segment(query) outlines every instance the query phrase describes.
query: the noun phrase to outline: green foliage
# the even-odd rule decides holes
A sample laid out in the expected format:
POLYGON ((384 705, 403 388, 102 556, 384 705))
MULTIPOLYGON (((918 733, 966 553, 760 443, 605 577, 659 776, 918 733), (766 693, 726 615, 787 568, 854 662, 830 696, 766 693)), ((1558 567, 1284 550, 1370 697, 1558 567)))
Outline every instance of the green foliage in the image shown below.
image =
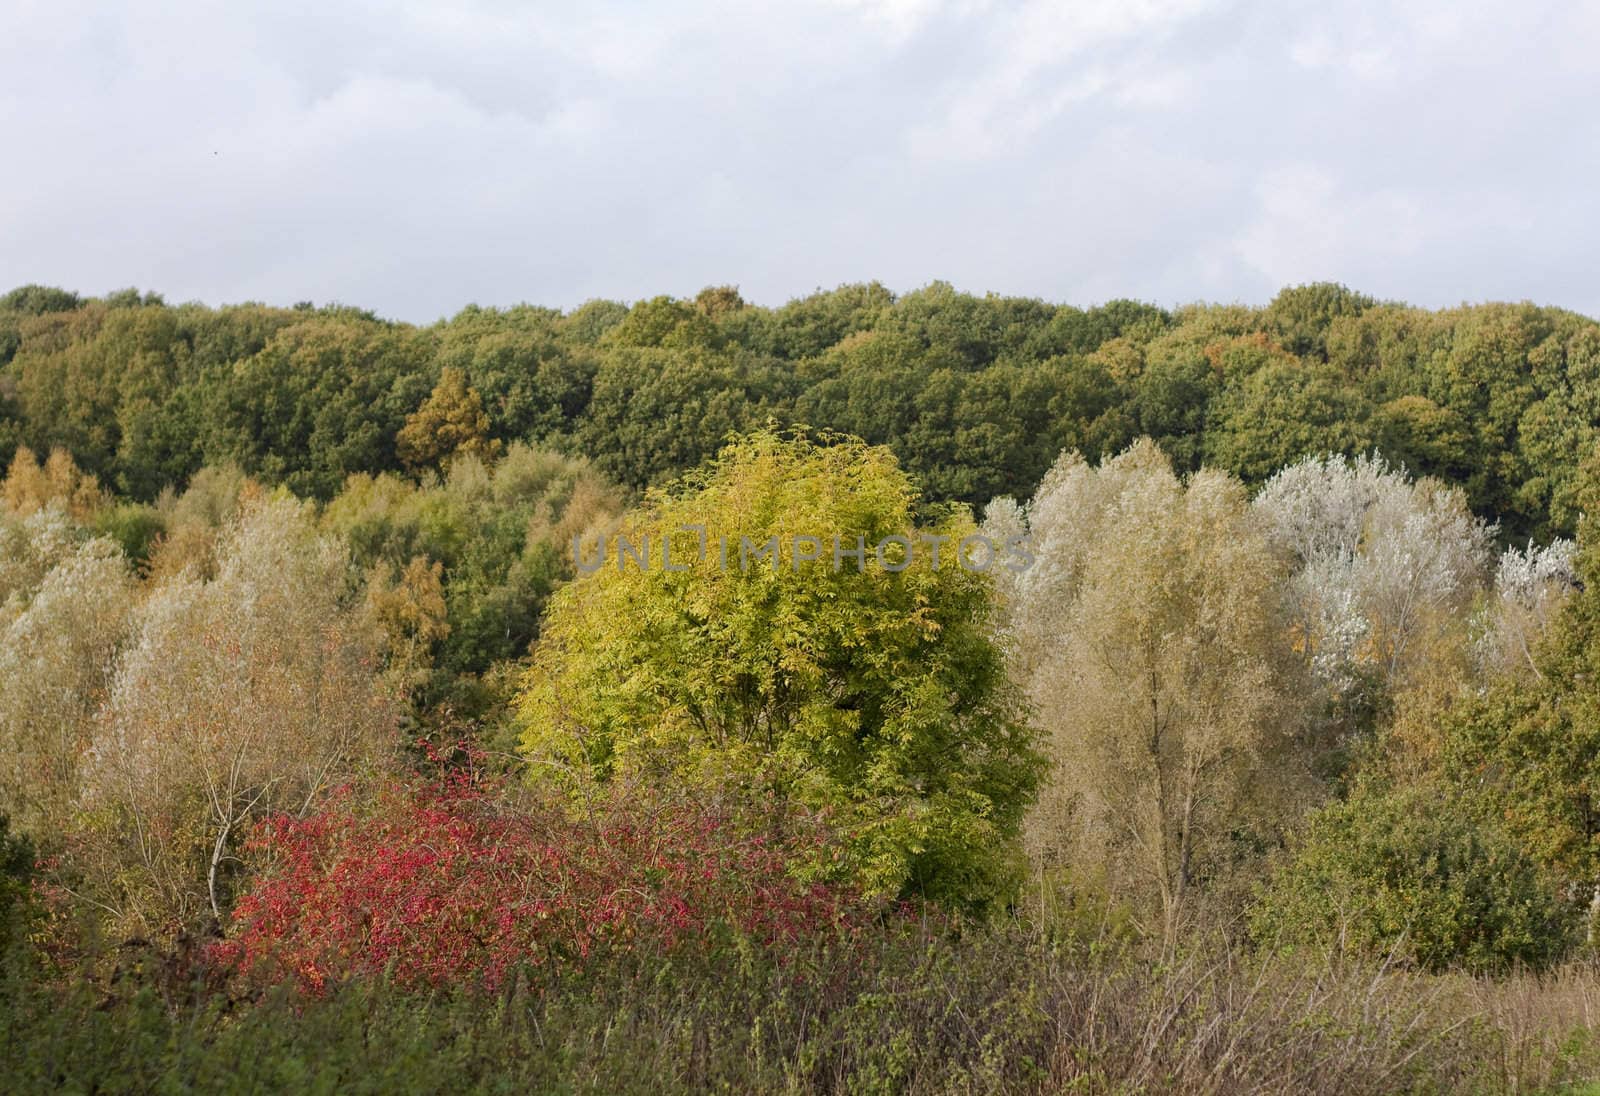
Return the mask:
MULTIPOLYGON (((739 349, 721 351, 688 338, 638 346, 619 337, 619 346, 607 353, 595 375, 591 402, 576 439, 583 452, 593 454, 597 467, 616 482, 641 488, 697 466, 714 455, 731 433, 756 427, 784 406, 793 390, 793 376, 775 362, 739 349)), ((644 338, 636 331, 628 338, 644 338)))
POLYGON ((1477 512, 1500 521, 1508 538, 1572 533, 1578 521, 1576 464, 1600 436, 1600 326, 1559 310, 1498 304, 1431 312, 1377 302, 1336 284, 1286 288, 1266 309, 1195 305, 1173 312, 1125 299, 1086 309, 1031 299, 967 294, 937 282, 898 298, 878 283, 841 286, 770 309, 748 304, 730 287, 710 287, 693 298, 589 303, 569 313, 526 305, 503 310, 473 307, 424 330, 386 323, 355 307, 166 306, 156 294, 123 292, 98 300, 27 286, 0 300, 0 459, 16 444, 47 452, 59 445, 106 485, 145 502, 209 464, 235 463, 250 475, 326 499, 353 473, 402 470, 396 436, 450 368, 469 376, 483 406, 468 432, 497 442, 535 441, 585 456, 613 480, 634 487, 663 482, 708 460, 730 432, 753 429, 769 419, 846 432, 892 448, 928 498, 980 504, 996 494, 1026 495, 1063 447, 1100 457, 1149 435, 1184 473, 1210 462, 1253 482, 1306 453, 1379 451, 1393 462, 1463 487, 1477 512))
POLYGON ((1369 781, 1348 798, 1315 812, 1289 861, 1266 888, 1252 916, 1252 933, 1265 945, 1286 950, 1339 951, 1400 958, 1432 971, 1459 963, 1475 969, 1504 970, 1514 965, 1545 966, 1562 956, 1571 938, 1573 911, 1560 897, 1557 882, 1482 805, 1433 783, 1393 787, 1369 781))
POLYGON ((521 704, 523 743, 537 779, 564 772, 569 790, 580 799, 589 781, 678 779, 706 794, 743 788, 775 797, 780 812, 789 801, 826 814, 850 836, 848 869, 875 891, 920 893, 958 903, 980 904, 1003 896, 1012 883, 1019 818, 1038 778, 1038 760, 1006 679, 999 651, 987 634, 988 582, 955 564, 956 543, 974 529, 960 511, 917 526, 915 492, 889 453, 842 437, 827 444, 761 432, 732 443, 710 466, 626 521, 619 535, 635 546, 650 543, 651 568, 616 561, 579 578, 554 597, 521 704), (933 567, 924 542, 908 567, 891 544, 886 567, 872 557, 873 547, 888 536, 946 538, 941 566, 933 567), (863 537, 868 560, 832 566, 832 537, 850 549, 863 537), (775 536, 782 545, 770 560, 741 560, 742 537, 757 548, 775 536), (793 537, 821 537, 816 562, 794 559, 793 537), (664 571, 659 556, 668 542, 673 556, 687 570, 664 571), (697 535, 684 527, 703 527, 707 550, 697 557, 697 535))
POLYGON ((92 528, 96 535, 106 537, 118 545, 124 555, 138 567, 147 563, 155 543, 166 531, 165 523, 159 511, 152 506, 136 503, 123 503, 104 509, 95 515, 92 528))
POLYGON ((128 287, 107 293, 103 300, 107 307, 114 309, 123 308, 139 308, 158 307, 166 304, 161 294, 151 291, 141 294, 137 287, 128 287))
POLYGON ((1118 338, 1130 337, 1136 340, 1148 337, 1165 329, 1173 319, 1166 311, 1154 305, 1127 299, 1118 299, 1084 311, 1067 305, 1056 310, 1047 327, 1045 340, 1055 353, 1089 353, 1118 338))
POLYGON ((1373 299, 1336 283, 1313 283, 1283 289, 1268 307, 1263 317, 1268 327, 1292 354, 1325 359, 1327 355, 1327 334, 1334 322, 1342 316, 1358 316, 1376 303, 1373 299))
POLYGON ((1378 446, 1388 457, 1416 475, 1436 477, 1446 482, 1461 482, 1471 473, 1473 446, 1471 433, 1460 415, 1420 395, 1408 395, 1386 402, 1376 409, 1374 421, 1378 446))
POLYGON ((1131 440, 1127 416, 1118 414, 1116 385, 1099 362, 1058 356, 1036 365, 1002 363, 975 373, 952 352, 927 349, 908 336, 875 333, 855 337, 832 349, 810 368, 819 379, 794 400, 794 417, 801 422, 822 423, 892 449, 908 468, 918 469, 920 485, 933 497, 976 503, 1036 482, 1063 448, 1076 448, 1097 455, 1115 450, 1131 440))
POLYGON ((1212 424, 1207 436, 1208 456, 1213 464, 1236 471, 1247 483, 1260 484, 1281 468, 1302 457, 1326 453, 1358 454, 1372 449, 1374 439, 1368 425, 1370 411, 1359 391, 1345 382, 1333 369, 1309 366, 1293 359, 1263 366, 1219 398, 1212 411, 1212 424))
POLYGON ((415 484, 394 475, 353 476, 324 510, 323 526, 348 540, 360 569, 399 572, 418 560, 440 564, 446 615, 420 664, 436 669, 417 695, 424 707, 447 702, 462 716, 482 716, 488 699, 473 680, 499 662, 522 657, 538 632, 540 615, 552 590, 572 574, 569 547, 572 536, 585 535, 620 512, 620 498, 586 463, 517 443, 490 469, 470 454, 453 461, 444 479, 415 484))
MULTIPOLYGON (((1518 505, 1529 512, 1548 516, 1547 528, 1565 531, 1575 530, 1584 507, 1581 496, 1586 484, 1581 464, 1600 444, 1600 330, 1590 324, 1566 322, 1529 355, 1537 387, 1545 395, 1527 407, 1518 423, 1518 446, 1526 458, 1527 475, 1517 492, 1518 505)), ((1470 473, 1470 464, 1464 461, 1460 471, 1470 473)))
POLYGON ((894 303, 894 295, 879 282, 846 286, 794 300, 773 312, 765 344, 757 346, 783 359, 798 360, 815 357, 853 334, 872 329, 884 311, 894 303))
POLYGON ((593 346, 626 318, 629 308, 620 302, 597 299, 586 302, 567 316, 563 325, 579 345, 593 346))
POLYGON ((1449 778, 1491 808, 1544 866, 1587 896, 1600 884, 1600 560, 1591 536, 1578 565, 1583 586, 1565 605, 1534 654, 1535 678, 1506 680, 1455 707, 1442 722, 1443 768, 1449 778))
POLYGON ((720 342, 710 316, 692 303, 667 296, 659 296, 634 305, 623 320, 606 334, 607 342, 620 347, 645 348, 689 348, 699 346, 716 348, 720 342))
MULTIPOLYGON (((522 306, 503 311, 470 307, 436 328, 439 340, 437 360, 442 368, 455 368, 470 376, 488 414, 490 435, 504 443, 569 438, 589 404, 597 362, 592 346, 605 331, 606 302, 598 302, 565 316, 556 310, 522 306)), ((626 311, 619 306, 613 323, 626 311)))
POLYGON ((1121 377, 1129 392, 1125 405, 1138 434, 1152 439, 1171 459, 1178 472, 1193 472, 1201 466, 1211 402, 1222 386, 1219 372, 1198 346, 1184 345, 1176 333, 1147 346, 1119 338, 1101 347, 1095 354, 1110 375, 1121 377))
POLYGON ((0 311, 12 311, 28 315, 39 315, 49 312, 61 312, 70 311, 80 306, 82 299, 77 294, 59 288, 30 284, 15 288, 0 297, 0 311))
POLYGON ((435 381, 427 364, 432 354, 432 338, 425 333, 358 320, 320 316, 280 329, 260 352, 231 368, 231 376, 221 384, 199 384, 204 425, 203 450, 207 463, 234 463, 250 474, 287 485, 298 494, 330 498, 350 473, 399 469, 396 439, 408 414, 422 403, 435 381))
POLYGON ((24 928, 24 917, 32 902, 31 884, 35 873, 35 848, 27 835, 12 832, 9 816, 0 811, 0 957, 8 954, 24 928))

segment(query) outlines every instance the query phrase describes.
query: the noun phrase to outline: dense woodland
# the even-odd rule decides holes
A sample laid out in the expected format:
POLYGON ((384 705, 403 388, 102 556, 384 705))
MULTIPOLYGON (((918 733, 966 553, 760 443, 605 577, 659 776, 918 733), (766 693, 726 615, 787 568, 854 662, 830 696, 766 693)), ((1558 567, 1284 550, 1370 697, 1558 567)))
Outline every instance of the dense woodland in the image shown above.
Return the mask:
POLYGON ((664 481, 711 458, 731 431, 794 420, 889 446, 926 496, 982 506, 995 496, 1027 497, 1063 449, 1097 460, 1149 436, 1185 475, 1203 465, 1232 472, 1253 488, 1298 456, 1377 451, 1391 463, 1462 488, 1473 511, 1498 523, 1504 540, 1574 534, 1578 465, 1593 448, 1600 411, 1600 327, 1577 314, 1528 304, 1475 306, 1436 312, 1380 302, 1332 284, 1285 289, 1268 307, 1198 306, 1171 311, 1126 300, 1084 310, 1035 300, 965 295, 938 283, 898 298, 878 284, 840 287, 774 309, 748 306, 732 288, 707 289, 692 300, 596 301, 568 313, 527 306, 502 311, 472 307, 430 328, 391 323, 352 307, 177 306, 131 291, 86 301, 64 291, 25 286, 0 298, 0 460, 23 444, 42 456, 59 446, 118 496, 147 504, 207 466, 233 465, 251 477, 326 501, 355 473, 408 472, 439 455, 404 450, 398 432, 450 368, 461 372, 480 397, 491 443, 535 442, 588 460, 611 481, 630 489, 664 481))
POLYGON ((93 1090, 486 1088, 911 1091, 1554 1091, 1600 1080, 1600 955, 1600 525, 1600 338, 1595 320, 1530 303, 1425 311, 1325 284, 1287 288, 1267 306, 1070 306, 929 287, 900 297, 874 282, 760 308, 723 286, 689 299, 465 311, 424 328, 345 306, 175 305, 131 290, 96 299, 32 285, 0 297, 0 894, 5 1042, 27 1086, 93 1090), (784 549, 768 566, 728 568, 695 551, 695 528, 760 542, 803 534, 946 546, 945 565, 871 555, 843 568, 784 549), (668 543, 683 569, 574 565, 574 545, 668 543), (1027 567, 970 567, 957 545, 976 535, 1029 546, 1027 567))

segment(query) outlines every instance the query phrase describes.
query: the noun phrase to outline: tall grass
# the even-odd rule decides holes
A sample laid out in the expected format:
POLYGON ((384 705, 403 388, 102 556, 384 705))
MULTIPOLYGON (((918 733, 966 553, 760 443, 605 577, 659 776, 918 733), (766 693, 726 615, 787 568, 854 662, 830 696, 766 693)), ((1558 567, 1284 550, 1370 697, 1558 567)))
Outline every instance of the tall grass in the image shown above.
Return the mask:
POLYGON ((1593 1037, 1600 973, 1588 966, 1489 981, 1462 975, 1428 975, 1361 963, 1297 961, 1199 949, 1164 965, 1123 952, 1090 955, 1015 929, 955 931, 923 927, 794 948, 780 956, 734 947, 659 959, 625 955, 542 984, 515 977, 491 994, 466 985, 441 994, 404 992, 380 978, 347 983, 318 1000, 284 990, 244 999, 169 958, 131 952, 97 974, 53 980, 14 957, 0 980, 0 1045, 7 1091, 144 1092, 908 1092, 1242 1093, 1549 1092, 1600 1078, 1600 1046, 1593 1037))

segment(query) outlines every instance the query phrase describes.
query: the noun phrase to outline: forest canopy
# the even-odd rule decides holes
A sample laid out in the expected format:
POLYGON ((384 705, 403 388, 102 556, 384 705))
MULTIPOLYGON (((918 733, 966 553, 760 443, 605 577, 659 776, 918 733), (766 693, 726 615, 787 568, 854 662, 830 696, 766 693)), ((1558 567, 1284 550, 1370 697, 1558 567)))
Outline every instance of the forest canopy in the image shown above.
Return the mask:
POLYGON ((1594 448, 1600 413, 1600 324, 1571 312, 1523 303, 1422 310, 1325 283, 1286 288, 1268 306, 1196 305, 1170 309, 1124 300, 1086 308, 1025 298, 970 295, 938 282, 898 296, 877 283, 844 286, 769 308, 747 303, 733 287, 710 287, 694 297, 592 302, 568 312, 525 305, 503 309, 472 306, 427 328, 391 322, 351 306, 169 305, 159 295, 126 291, 98 299, 33 285, 0 296, 0 463, 22 445, 43 456, 59 446, 118 495, 146 503, 208 466, 231 464, 260 481, 326 500, 353 474, 402 473, 440 464, 460 447, 484 455, 521 440, 584 458, 630 490, 664 482, 711 458, 730 432, 795 421, 890 447, 928 498, 981 505, 997 495, 1027 496, 1062 450, 1075 449, 1094 462, 1148 436, 1166 452, 1180 476, 1205 465, 1234 473, 1252 488, 1301 456, 1376 454, 1416 476, 1434 476, 1464 488, 1469 505, 1508 541, 1575 533, 1579 465, 1594 448))

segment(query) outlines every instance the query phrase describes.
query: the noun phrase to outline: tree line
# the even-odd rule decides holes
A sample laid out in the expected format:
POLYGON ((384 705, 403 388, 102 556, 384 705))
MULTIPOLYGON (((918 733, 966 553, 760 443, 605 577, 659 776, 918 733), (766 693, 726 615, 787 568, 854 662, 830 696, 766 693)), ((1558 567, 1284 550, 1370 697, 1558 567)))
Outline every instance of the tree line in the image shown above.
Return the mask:
POLYGON ((477 401, 470 435, 490 447, 533 441, 588 460, 616 483, 635 490, 670 479, 707 461, 731 432, 793 421, 890 446, 929 498, 981 505, 997 495, 1025 496, 1066 448, 1097 461, 1149 436, 1185 474, 1203 465, 1232 472, 1253 488, 1294 459, 1315 453, 1380 454, 1391 464, 1462 487, 1474 512, 1496 522, 1504 539, 1574 534, 1579 464, 1593 450, 1600 413, 1600 330, 1590 318, 1529 304, 1495 304, 1431 311, 1380 301, 1331 283, 1286 288, 1266 307, 1199 305, 1170 309, 1124 300, 1086 309, 1029 299, 961 294, 942 282, 899 296, 874 283, 839 287, 772 308, 748 305, 733 288, 708 288, 692 298, 590 303, 573 310, 471 307, 430 327, 393 323, 351 306, 175 305, 131 290, 96 299, 31 285, 0 296, 0 462, 22 445, 42 455, 59 446, 120 496, 147 503, 206 466, 229 465, 307 497, 330 498, 352 473, 401 472, 436 462, 455 442, 406 443, 401 430, 437 388, 443 401, 477 401))

